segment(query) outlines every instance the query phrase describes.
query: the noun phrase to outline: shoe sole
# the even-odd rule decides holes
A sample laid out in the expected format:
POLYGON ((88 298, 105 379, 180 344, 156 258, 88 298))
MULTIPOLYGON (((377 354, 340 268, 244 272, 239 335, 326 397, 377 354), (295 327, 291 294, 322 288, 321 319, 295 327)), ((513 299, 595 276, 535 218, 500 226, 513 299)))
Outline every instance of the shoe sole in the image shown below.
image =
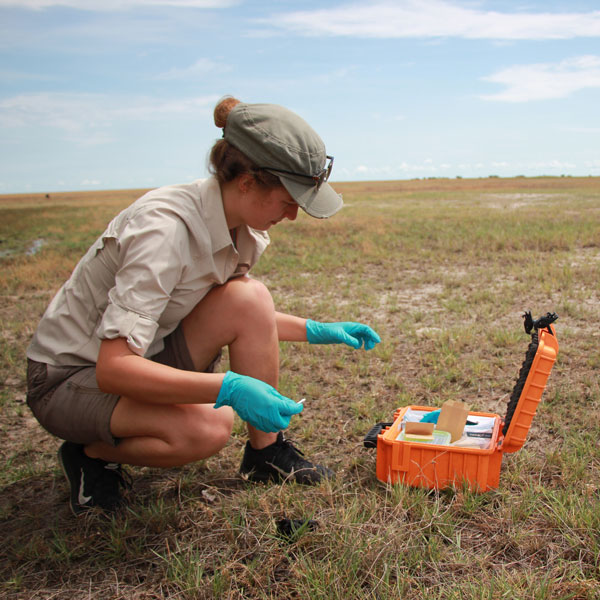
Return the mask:
POLYGON ((286 474, 282 473, 275 473, 267 475, 255 475, 252 471, 245 473, 240 471, 239 474, 244 481, 255 483, 265 483, 274 482, 279 483, 283 482, 290 483, 295 483, 299 485, 307 485, 312 486, 320 484, 323 481, 335 479, 335 474, 329 475, 320 473, 320 479, 316 481, 298 481, 295 476, 302 473, 300 471, 313 471, 313 469, 304 469, 299 471, 286 474))
POLYGON ((245 481, 255 483, 264 483, 273 482, 281 479, 280 475, 277 479, 275 476, 258 476, 251 472, 247 473, 239 472, 240 477, 245 481))

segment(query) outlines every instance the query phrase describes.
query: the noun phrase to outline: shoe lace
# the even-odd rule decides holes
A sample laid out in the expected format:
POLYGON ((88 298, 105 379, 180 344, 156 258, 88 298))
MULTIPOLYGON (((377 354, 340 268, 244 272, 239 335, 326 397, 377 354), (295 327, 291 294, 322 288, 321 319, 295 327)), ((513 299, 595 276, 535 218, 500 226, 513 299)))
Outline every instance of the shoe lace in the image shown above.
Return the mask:
POLYGON ((104 468, 107 472, 113 476, 118 486, 123 488, 127 490, 132 488, 133 482, 131 475, 118 463, 108 463, 104 468))
POLYGON ((291 451, 303 456, 304 456, 304 454, 295 444, 292 440, 287 438, 283 438, 280 444, 282 447, 286 447, 290 449, 291 451))
POLYGON ((304 454, 291 440, 287 439, 283 439, 281 444, 283 452, 286 457, 290 462, 294 462, 302 468, 312 468, 315 466, 304 458, 304 454))
POLYGON ((132 480, 130 475, 122 469, 121 465, 114 463, 107 463, 103 469, 102 475, 98 477, 94 483, 94 497, 96 502, 105 507, 115 507, 122 503, 123 500, 120 492, 121 488, 129 490, 132 486, 132 480))

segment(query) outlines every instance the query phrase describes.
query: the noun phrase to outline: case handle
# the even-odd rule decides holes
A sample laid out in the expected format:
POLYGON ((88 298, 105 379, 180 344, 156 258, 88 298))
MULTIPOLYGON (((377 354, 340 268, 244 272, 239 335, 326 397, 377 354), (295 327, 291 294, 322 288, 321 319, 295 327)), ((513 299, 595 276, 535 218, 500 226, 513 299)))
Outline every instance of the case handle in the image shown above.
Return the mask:
POLYGON ((392 426, 394 422, 379 422, 371 428, 364 438, 363 443, 365 448, 377 448, 377 437, 382 431, 384 429, 392 426))

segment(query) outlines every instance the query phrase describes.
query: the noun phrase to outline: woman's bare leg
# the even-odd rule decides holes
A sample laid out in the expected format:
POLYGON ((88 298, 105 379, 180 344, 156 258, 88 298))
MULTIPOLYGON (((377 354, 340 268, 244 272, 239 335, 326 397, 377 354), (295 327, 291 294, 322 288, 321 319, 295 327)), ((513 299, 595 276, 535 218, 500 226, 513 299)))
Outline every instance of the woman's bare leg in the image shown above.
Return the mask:
MULTIPOLYGON (((229 346, 231 370, 260 379, 276 387, 278 379, 279 357, 278 339, 273 301, 265 286, 247 277, 240 277, 212 290, 182 322, 183 330, 191 357, 197 370, 203 371, 222 347, 229 346)), ((213 455, 225 445, 230 436, 233 423, 233 412, 228 406, 215 410, 212 405, 160 405, 142 402, 123 397, 117 403, 111 419, 111 433, 122 440, 116 448, 102 442, 93 443, 86 447, 86 453, 93 458, 99 457, 109 461, 137 465, 162 467, 180 465, 213 455)), ((248 425, 250 444, 257 450, 276 441, 276 434, 262 432, 248 425)))
POLYGON ((86 447, 86 454, 93 458, 101 458, 107 461, 140 466, 161 467, 179 466, 212 456, 221 450, 229 440, 234 420, 233 410, 228 407, 215 410, 212 405, 155 405, 125 398, 121 398, 114 410, 110 425, 114 436, 122 439, 116 447, 102 442, 93 443, 86 447))
MULTIPOLYGON (((230 369, 237 373, 254 377, 276 387, 278 383, 279 369, 279 345, 273 300, 268 290, 263 284, 247 277, 240 277, 212 290, 210 294, 200 303, 183 322, 183 330, 195 366, 206 364, 216 355, 211 341, 218 340, 218 348, 229 346, 230 369)), ((250 443, 256 449, 262 448, 276 441, 277 434, 263 432, 248 424, 250 443)))

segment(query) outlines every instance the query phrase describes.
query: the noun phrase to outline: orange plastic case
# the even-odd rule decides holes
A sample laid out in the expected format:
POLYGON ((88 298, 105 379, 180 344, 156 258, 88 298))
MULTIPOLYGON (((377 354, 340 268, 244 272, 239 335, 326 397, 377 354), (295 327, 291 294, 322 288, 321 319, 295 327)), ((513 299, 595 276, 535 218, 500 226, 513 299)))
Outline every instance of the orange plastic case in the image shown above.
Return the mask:
POLYGON ((394 423, 377 435, 377 452, 376 475, 380 481, 394 483, 401 482, 412 486, 432 489, 465 485, 472 490, 481 492, 498 487, 503 452, 514 452, 523 446, 558 352, 558 343, 553 325, 549 325, 546 329, 538 331, 538 346, 513 414, 505 419, 494 413, 470 412, 472 416, 491 417, 495 419, 490 446, 486 449, 454 447, 395 440, 401 429, 402 419, 409 409, 431 411, 435 408, 416 406, 409 406, 397 409, 394 415, 394 423))

